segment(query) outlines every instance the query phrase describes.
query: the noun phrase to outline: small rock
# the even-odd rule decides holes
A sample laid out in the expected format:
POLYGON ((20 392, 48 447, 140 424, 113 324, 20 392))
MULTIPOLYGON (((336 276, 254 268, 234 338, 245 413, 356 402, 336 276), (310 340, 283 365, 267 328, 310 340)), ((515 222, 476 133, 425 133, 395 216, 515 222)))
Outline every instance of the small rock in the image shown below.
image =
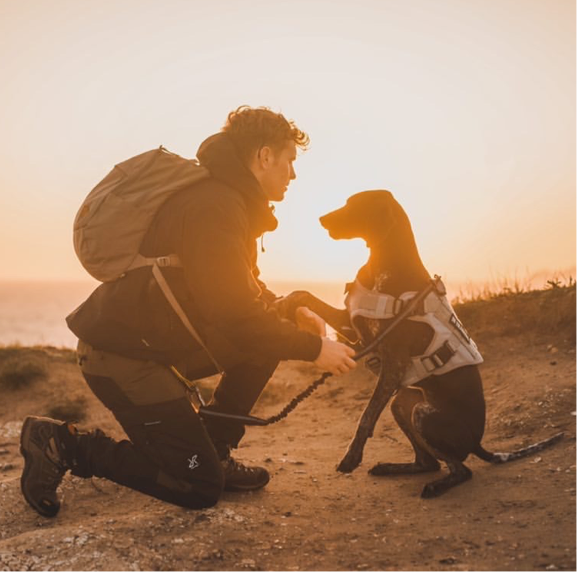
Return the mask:
POLYGON ((550 363, 549 364, 553 366, 557 365, 557 361, 550 361, 550 363))
POLYGON ((257 568, 256 567, 256 564, 255 560, 251 559, 244 559, 241 561, 241 565, 246 568, 253 569, 257 568))
POLYGON ((533 462, 531 463, 538 463, 542 461, 542 458, 541 457, 537 457, 531 461, 533 462))
POLYGON ((130 548, 134 544, 134 540, 132 538, 126 537, 116 537, 113 543, 112 544, 114 548, 119 549, 126 549, 130 548))
POLYGON ((458 561, 453 557, 449 557, 439 560, 439 563, 448 565, 452 565, 456 563, 458 561))

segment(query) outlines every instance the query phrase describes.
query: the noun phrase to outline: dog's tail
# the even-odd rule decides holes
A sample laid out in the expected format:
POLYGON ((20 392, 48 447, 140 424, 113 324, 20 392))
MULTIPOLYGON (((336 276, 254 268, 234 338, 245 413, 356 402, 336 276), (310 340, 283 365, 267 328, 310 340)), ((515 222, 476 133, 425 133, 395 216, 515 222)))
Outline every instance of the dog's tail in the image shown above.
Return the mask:
POLYGON ((537 452, 556 443, 563 437, 564 433, 562 432, 549 438, 520 449, 510 452, 489 452, 479 445, 479 448, 472 452, 484 461, 496 464, 500 464, 505 463, 522 458, 537 452))

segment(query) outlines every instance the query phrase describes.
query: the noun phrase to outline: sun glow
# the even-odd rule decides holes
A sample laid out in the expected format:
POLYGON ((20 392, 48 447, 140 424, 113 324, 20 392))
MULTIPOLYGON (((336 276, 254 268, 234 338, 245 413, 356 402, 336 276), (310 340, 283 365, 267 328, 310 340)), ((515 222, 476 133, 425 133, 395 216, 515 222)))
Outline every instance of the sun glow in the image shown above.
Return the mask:
POLYGON ((71 227, 76 210, 89 190, 119 161, 162 144, 184 156, 193 157, 200 141, 221 127, 229 111, 243 103, 280 110, 311 135, 311 149, 296 160, 297 178, 276 210, 281 226, 263 239, 267 251, 260 256, 260 267, 267 280, 349 281, 368 254, 362 241, 333 242, 319 225, 317 217, 341 205, 351 193, 370 188, 390 189, 409 214, 424 263, 429 270, 460 281, 572 268, 575 264, 575 92, 574 2, 505 1, 497 3, 402 1, 396 0, 351 2, 319 0, 286 3, 217 1, 210 3, 140 1, 85 3, 61 0, 44 4, 27 0, 1 6, 0 35, 3 87, 0 97, 0 240, 3 262, 0 278, 86 278, 72 250, 71 227))

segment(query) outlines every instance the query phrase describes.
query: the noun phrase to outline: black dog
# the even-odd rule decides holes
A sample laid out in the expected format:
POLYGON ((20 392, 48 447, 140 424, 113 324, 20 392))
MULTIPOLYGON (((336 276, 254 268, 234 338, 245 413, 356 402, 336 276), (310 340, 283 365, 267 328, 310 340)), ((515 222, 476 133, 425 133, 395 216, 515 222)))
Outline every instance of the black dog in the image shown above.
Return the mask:
MULTIPOLYGON (((439 306, 448 319, 446 332, 452 337, 435 351, 429 351, 436 331, 430 323, 422 322, 427 309, 422 305, 419 313, 401 321, 396 328, 378 344, 372 363, 380 366, 376 388, 360 420, 356 434, 337 470, 349 473, 360 464, 365 443, 372 435, 376 422, 389 400, 394 395, 391 410, 396 421, 413 446, 415 457, 414 463, 380 463, 368 472, 374 475, 390 475, 434 471, 440 468, 439 460, 445 462, 449 470, 448 475, 425 485, 421 495, 424 499, 434 497, 471 478, 473 472, 462 463, 471 453, 488 462, 503 463, 525 456, 546 447, 561 438, 562 433, 534 445, 509 453, 490 453, 481 446, 485 423, 485 404, 481 379, 477 365, 482 359, 445 298, 441 285, 437 283, 437 289, 430 302, 439 306), (421 364, 427 368, 415 373, 421 364)), ((304 290, 291 293, 285 302, 290 309, 306 305, 322 317, 326 322, 351 341, 359 338, 364 347, 393 322, 396 314, 410 303, 410 298, 426 288, 432 281, 420 258, 408 216, 389 191, 375 190, 359 193, 349 198, 345 206, 320 218, 320 222, 333 239, 363 238, 370 250, 369 260, 358 272, 355 285, 348 285, 347 310, 335 309, 304 290), (367 293, 364 304, 385 295, 381 308, 388 302, 391 309, 387 319, 364 309, 366 316, 353 314, 352 303, 359 302, 358 293, 367 293)))

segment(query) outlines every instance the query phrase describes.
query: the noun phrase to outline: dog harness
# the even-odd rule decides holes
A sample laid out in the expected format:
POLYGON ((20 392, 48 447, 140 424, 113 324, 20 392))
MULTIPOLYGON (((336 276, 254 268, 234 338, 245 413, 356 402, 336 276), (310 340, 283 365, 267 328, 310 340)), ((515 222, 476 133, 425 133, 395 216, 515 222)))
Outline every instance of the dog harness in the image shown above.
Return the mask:
MULTIPOLYGON (((402 381, 402 386, 409 386, 432 375, 442 375, 462 366, 479 364, 484 361, 474 341, 470 338, 445 295, 444 286, 442 291, 433 291, 425 297, 418 314, 410 316, 408 320, 425 323, 433 329, 434 334, 423 354, 412 357, 402 381)), ((387 294, 365 288, 356 278, 354 283, 347 285, 347 295, 345 302, 353 326, 359 335, 355 322, 359 317, 375 320, 393 319, 418 292, 404 292, 397 298, 387 294)))

